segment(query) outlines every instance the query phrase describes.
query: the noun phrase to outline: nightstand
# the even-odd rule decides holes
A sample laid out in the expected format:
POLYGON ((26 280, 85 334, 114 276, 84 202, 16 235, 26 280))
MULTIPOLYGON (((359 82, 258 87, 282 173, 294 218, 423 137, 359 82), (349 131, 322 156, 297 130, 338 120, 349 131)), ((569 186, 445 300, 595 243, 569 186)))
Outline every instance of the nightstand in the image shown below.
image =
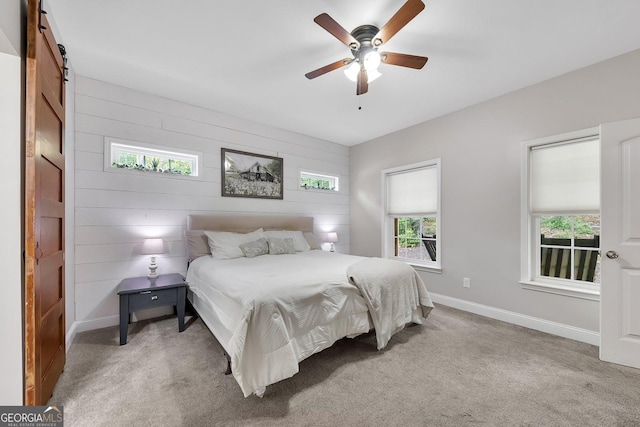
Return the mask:
POLYGON ((184 320, 185 312, 186 290, 186 283, 183 276, 179 274, 167 274, 161 275, 154 279, 150 279, 146 277, 128 278, 121 281, 118 288, 118 293, 120 301, 120 345, 127 344, 128 326, 130 322, 130 314, 137 310, 154 307, 171 305, 176 307, 178 319, 178 328, 179 332, 184 331, 185 327, 184 320))

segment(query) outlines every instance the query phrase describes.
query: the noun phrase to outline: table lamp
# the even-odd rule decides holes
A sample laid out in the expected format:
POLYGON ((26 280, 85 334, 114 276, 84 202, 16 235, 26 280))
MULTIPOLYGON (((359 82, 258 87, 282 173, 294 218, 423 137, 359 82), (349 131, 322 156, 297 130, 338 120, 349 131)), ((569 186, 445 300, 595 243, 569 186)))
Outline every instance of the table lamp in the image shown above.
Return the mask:
POLYGON ((163 239, 159 238, 149 238, 144 240, 142 247, 142 254, 147 255, 151 255, 151 263, 149 267, 149 274, 147 277, 151 279, 154 279, 158 277, 157 271, 156 256, 154 255, 166 253, 165 249, 163 239))
POLYGON ((334 244, 338 242, 338 236, 336 232, 329 232, 327 235, 327 242, 329 242, 331 243, 330 252, 334 252, 335 251, 334 244))

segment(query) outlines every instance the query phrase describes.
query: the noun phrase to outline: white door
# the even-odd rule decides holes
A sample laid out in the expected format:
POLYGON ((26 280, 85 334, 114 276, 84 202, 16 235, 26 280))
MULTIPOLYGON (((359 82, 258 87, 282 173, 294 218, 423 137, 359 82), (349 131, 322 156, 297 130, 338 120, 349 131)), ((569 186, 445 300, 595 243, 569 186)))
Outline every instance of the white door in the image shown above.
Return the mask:
POLYGON ((601 251, 602 255, 601 276, 600 330, 601 335, 600 358, 604 361, 640 368, 640 119, 636 119, 601 125, 600 129, 601 145, 601 251))

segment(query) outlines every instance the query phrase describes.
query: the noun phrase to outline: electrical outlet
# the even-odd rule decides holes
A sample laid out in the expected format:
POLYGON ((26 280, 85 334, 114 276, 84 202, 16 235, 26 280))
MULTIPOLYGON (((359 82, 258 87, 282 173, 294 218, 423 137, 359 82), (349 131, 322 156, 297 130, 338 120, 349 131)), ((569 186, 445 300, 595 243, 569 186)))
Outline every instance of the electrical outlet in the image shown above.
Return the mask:
POLYGON ((463 287, 468 288, 470 288, 470 278, 463 278, 463 287))

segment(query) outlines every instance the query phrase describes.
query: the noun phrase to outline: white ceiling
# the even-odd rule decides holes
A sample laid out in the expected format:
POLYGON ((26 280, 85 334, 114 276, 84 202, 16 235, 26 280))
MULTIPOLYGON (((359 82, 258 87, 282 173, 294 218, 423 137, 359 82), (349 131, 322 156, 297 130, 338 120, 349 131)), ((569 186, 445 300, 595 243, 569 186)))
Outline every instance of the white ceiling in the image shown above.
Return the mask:
POLYGON ((355 96, 355 85, 338 70, 309 81, 303 74, 350 55, 347 48, 312 20, 324 11, 349 31, 362 24, 381 26, 404 4, 404 0, 307 0, 303 1, 283 0, 48 0, 75 73, 345 145, 360 143, 626 52, 640 48, 640 0, 424 0, 426 8, 384 46, 384 50, 430 57, 422 71, 381 64, 382 76, 370 85, 368 94, 355 96))

